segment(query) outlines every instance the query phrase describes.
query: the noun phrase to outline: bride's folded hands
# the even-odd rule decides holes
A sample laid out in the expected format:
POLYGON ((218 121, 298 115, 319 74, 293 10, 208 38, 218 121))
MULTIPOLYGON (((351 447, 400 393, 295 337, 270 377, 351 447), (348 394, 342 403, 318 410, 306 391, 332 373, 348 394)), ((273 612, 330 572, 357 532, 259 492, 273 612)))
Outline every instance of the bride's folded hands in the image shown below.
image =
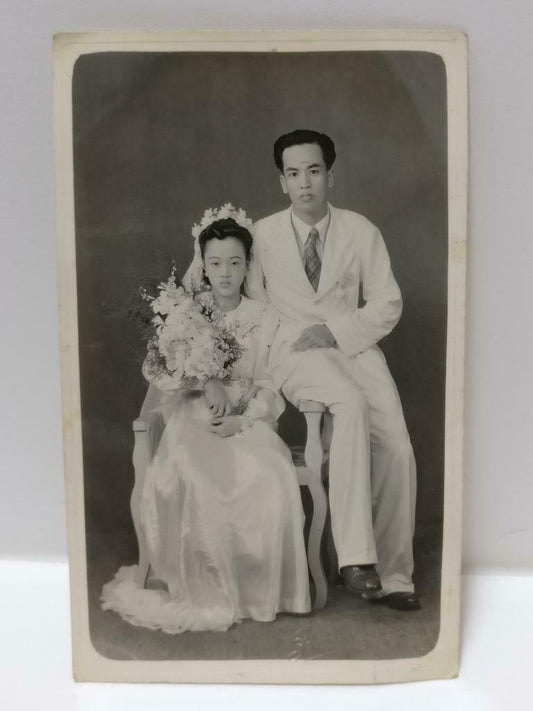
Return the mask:
POLYGON ((210 430, 218 435, 222 437, 228 437, 239 433, 242 429, 241 417, 234 415, 228 415, 230 416, 215 417, 210 422, 210 430))
POLYGON ((212 414, 216 417, 220 417, 224 415, 230 415, 233 408, 231 401, 222 383, 216 378, 211 378, 204 384, 204 397, 207 405, 212 414))

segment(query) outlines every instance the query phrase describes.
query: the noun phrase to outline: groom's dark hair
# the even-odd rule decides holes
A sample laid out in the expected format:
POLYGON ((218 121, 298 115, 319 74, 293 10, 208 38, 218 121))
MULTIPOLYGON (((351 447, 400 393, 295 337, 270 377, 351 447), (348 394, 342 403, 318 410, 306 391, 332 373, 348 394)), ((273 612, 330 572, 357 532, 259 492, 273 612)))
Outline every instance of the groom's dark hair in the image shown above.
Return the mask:
POLYGON ((323 157, 327 170, 331 168, 335 160, 336 156, 335 146, 333 140, 325 134, 311 130, 303 129, 297 129, 278 138, 274 144, 274 161, 279 170, 283 173, 283 164, 282 155, 284 150, 294 145, 311 144, 318 144, 322 151, 323 157))

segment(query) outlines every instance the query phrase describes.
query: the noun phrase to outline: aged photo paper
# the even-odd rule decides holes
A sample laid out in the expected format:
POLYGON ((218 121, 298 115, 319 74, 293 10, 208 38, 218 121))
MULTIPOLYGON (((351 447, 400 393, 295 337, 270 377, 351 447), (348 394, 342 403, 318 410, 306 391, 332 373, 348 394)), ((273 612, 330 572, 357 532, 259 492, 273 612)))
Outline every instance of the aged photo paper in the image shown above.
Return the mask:
POLYGON ((348 30, 59 34, 54 39, 57 244, 65 472, 72 616, 73 670, 78 681, 335 684, 382 683, 453 677, 459 674, 465 280, 467 207, 467 39, 458 31, 348 30), (162 341, 179 300, 189 308, 186 347, 181 324, 170 347, 162 341), (217 370, 205 355, 215 339, 226 355, 217 370), (207 332, 204 319, 207 302, 213 305, 207 332))

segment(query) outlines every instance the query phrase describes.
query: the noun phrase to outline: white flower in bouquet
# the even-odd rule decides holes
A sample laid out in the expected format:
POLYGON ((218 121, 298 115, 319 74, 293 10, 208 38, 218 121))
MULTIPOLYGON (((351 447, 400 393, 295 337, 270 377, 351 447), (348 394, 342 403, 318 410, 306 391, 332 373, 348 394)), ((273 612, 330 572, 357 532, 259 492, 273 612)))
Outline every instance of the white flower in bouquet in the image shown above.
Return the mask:
POLYGON ((175 377, 179 379, 185 374, 185 369, 184 365, 188 354, 186 344, 176 338, 168 340, 164 345, 164 349, 160 344, 160 351, 165 360, 167 369, 175 377))
POLYGON ((165 282, 161 282, 158 287, 159 293, 157 297, 152 297, 148 295, 145 289, 141 289, 142 298, 151 302, 151 308, 155 314, 166 315, 189 296, 183 287, 176 284, 176 267, 174 264, 169 279, 165 282))

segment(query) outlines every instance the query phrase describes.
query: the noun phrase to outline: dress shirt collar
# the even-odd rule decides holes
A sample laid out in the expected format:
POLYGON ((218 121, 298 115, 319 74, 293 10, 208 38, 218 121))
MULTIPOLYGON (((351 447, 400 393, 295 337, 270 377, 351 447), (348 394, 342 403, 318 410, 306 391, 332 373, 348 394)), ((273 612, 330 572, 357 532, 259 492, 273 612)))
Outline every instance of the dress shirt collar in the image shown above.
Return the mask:
POLYGON ((329 206, 326 214, 319 222, 312 226, 309 225, 299 218, 291 208, 291 218, 293 226, 300 240, 302 245, 306 244, 310 231, 313 227, 318 230, 320 243, 324 244, 326 233, 329 226, 330 218, 329 206))

